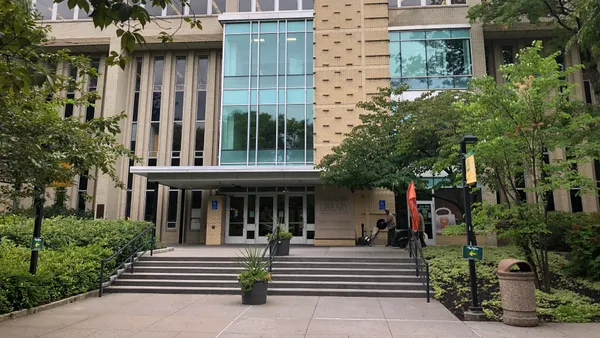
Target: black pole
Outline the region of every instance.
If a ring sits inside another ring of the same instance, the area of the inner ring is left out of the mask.
[[[470,193],[466,178],[466,142],[461,139],[460,146],[460,153],[462,168],[462,181],[465,212],[465,221],[467,229],[467,243],[469,246],[473,246],[477,245],[476,240],[472,226],[471,213]],[[475,262],[472,258],[467,261],[469,265],[470,285],[472,302],[468,309],[472,312],[480,312],[483,310],[479,305],[477,289],[476,271]]]
[[[44,189],[39,187],[35,187],[34,192],[35,219],[34,225],[33,238],[37,238],[41,237],[41,232],[42,222],[44,210]],[[30,268],[30,274],[35,275],[37,270],[37,267],[39,251],[33,249],[31,253]]]

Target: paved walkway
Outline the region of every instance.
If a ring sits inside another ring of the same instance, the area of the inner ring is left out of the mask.
[[[72,338],[89,337],[192,338],[217,337],[221,338],[242,337],[404,337],[566,337],[597,337],[600,324],[548,324],[529,329],[509,327],[499,323],[461,323],[437,301],[428,304],[422,299],[300,297],[269,297],[267,305],[249,306],[241,305],[241,296],[193,295],[114,294],[108,294],[101,298],[92,298],[14,320],[0,322],[0,338],[44,337]]]

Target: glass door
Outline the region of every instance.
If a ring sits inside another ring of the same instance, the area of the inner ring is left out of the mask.
[[[267,243],[266,235],[272,232],[274,224],[274,220],[276,219],[275,210],[275,196],[262,196],[258,195],[257,197],[258,201],[257,205],[258,221],[258,230],[257,243]]]
[[[227,236],[226,243],[242,244],[246,242],[245,233],[245,220],[244,213],[246,202],[246,196],[229,196],[228,204],[227,227]]]
[[[305,196],[287,196],[288,201],[287,214],[287,225],[288,231],[292,233],[293,237],[291,242],[297,244],[304,244],[306,239],[305,212]]]

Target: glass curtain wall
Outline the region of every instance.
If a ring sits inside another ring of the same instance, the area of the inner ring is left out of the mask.
[[[404,83],[408,84],[411,90],[446,89],[455,88],[467,88],[468,81],[472,75],[472,65],[470,45],[470,33],[468,29],[454,30],[408,31],[390,32],[390,69],[393,87]]]
[[[293,21],[269,21],[226,24],[225,29],[222,123],[220,165],[306,165],[314,163],[313,141],[313,20],[295,20]]]

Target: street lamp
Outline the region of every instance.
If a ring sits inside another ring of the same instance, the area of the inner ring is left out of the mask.
[[[467,246],[476,246],[477,244],[475,235],[473,230],[471,216],[471,208],[470,193],[467,181],[466,162],[467,144],[474,144],[478,141],[477,137],[470,135],[465,135],[460,140],[460,155],[462,167],[462,182],[465,212],[465,221],[467,229]],[[469,311],[465,315],[466,320],[482,320],[484,316],[482,309],[479,304],[477,292],[476,269],[474,259],[468,259],[470,279],[471,296],[472,302],[469,307]]]

